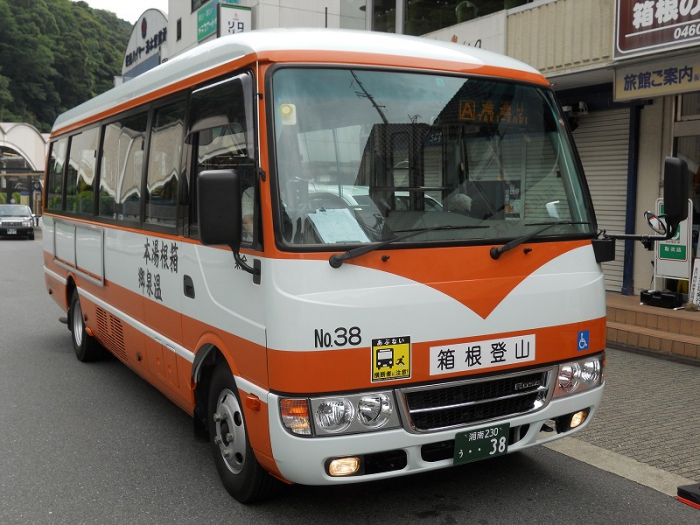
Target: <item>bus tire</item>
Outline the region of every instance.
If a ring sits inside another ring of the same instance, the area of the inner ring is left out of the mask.
[[[208,424],[214,461],[222,483],[231,496],[242,503],[253,503],[269,497],[275,490],[277,483],[275,479],[260,466],[250,445],[242,407],[234,378],[227,366],[219,364],[213,372],[208,399]]]
[[[73,347],[77,358],[82,362],[89,362],[94,361],[99,357],[100,349],[99,343],[91,336],[87,332],[84,321],[78,293],[77,289],[72,292],[69,314],[69,326],[72,336]]]

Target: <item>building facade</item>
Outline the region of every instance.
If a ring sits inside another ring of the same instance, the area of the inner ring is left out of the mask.
[[[647,210],[655,211],[663,186],[663,166],[665,157],[673,155],[685,159],[693,176],[692,197],[700,184],[700,0],[684,0],[664,2],[631,0],[330,0],[192,0],[170,2],[165,31],[166,37],[158,46],[159,61],[166,60],[211,39],[240,31],[277,27],[324,27],[394,32],[450,41],[503,53],[537,67],[552,83],[570,119],[594,203],[600,228],[608,232],[651,233],[642,214]],[[635,242],[617,242],[616,261],[604,264],[607,291],[632,295],[647,289],[678,289],[677,276],[660,272],[659,256]],[[672,258],[686,257],[689,275],[692,258],[692,245],[682,254],[671,246]],[[133,31],[144,31],[138,23]],[[699,200],[693,214],[700,212]]]
[[[43,178],[48,148],[48,137],[42,134],[34,127],[25,123],[0,123],[0,204],[7,204],[12,203],[29,205],[35,214],[41,214],[41,182]]]

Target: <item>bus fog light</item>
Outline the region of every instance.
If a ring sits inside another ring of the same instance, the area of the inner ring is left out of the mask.
[[[352,421],[354,414],[354,410],[352,404],[346,398],[335,398],[323,400],[317,404],[314,413],[314,419],[318,429],[330,433],[334,433],[341,432],[349,427]]]
[[[328,466],[328,472],[330,476],[337,477],[350,476],[359,472],[361,465],[361,459],[358,457],[347,457],[343,458],[338,458],[331,461]]]
[[[567,432],[580,426],[585,422],[589,413],[589,409],[585,409],[580,411],[562,416],[556,418],[556,429],[558,433]]]
[[[308,406],[306,399],[280,399],[280,406],[281,415],[284,426],[292,433],[299,435],[311,435],[311,427]]]
[[[587,411],[580,411],[575,413],[572,417],[571,421],[570,426],[572,429],[577,427],[584,423],[587,417],[588,413]]]
[[[374,394],[361,397],[358,406],[358,418],[361,423],[367,427],[374,428],[380,428],[386,424],[393,412],[391,400],[384,394]]]

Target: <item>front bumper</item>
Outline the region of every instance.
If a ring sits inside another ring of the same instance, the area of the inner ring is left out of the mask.
[[[279,396],[269,394],[269,422],[273,455],[280,472],[290,482],[308,485],[326,485],[355,483],[435,470],[453,466],[453,458],[439,459],[429,452],[448,446],[457,433],[485,427],[483,423],[474,426],[423,434],[413,434],[406,432],[403,428],[343,436],[304,438],[291,435],[282,425],[279,410]],[[542,409],[536,412],[499,420],[498,423],[509,423],[511,430],[511,442],[508,447],[508,453],[520,451],[532,446],[543,444],[561,437],[570,436],[586,427],[593,417],[602,400],[604,385],[582,393],[552,400]],[[395,457],[397,452],[406,456],[405,465],[400,469],[346,477],[332,477],[327,474],[325,465],[329,459],[346,456],[360,456],[384,453],[387,458]],[[590,410],[586,421],[577,428],[561,433],[548,431],[552,421],[559,417],[586,409]]]
[[[33,227],[8,227],[2,226],[4,227],[0,227],[0,236],[29,236],[33,235],[34,231]]]

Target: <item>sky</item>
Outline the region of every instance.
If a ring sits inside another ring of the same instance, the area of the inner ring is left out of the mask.
[[[168,10],[168,0],[82,0],[95,9],[100,9],[112,12],[116,14],[118,18],[122,19],[135,24],[143,12],[150,8],[156,8],[167,14]]]

